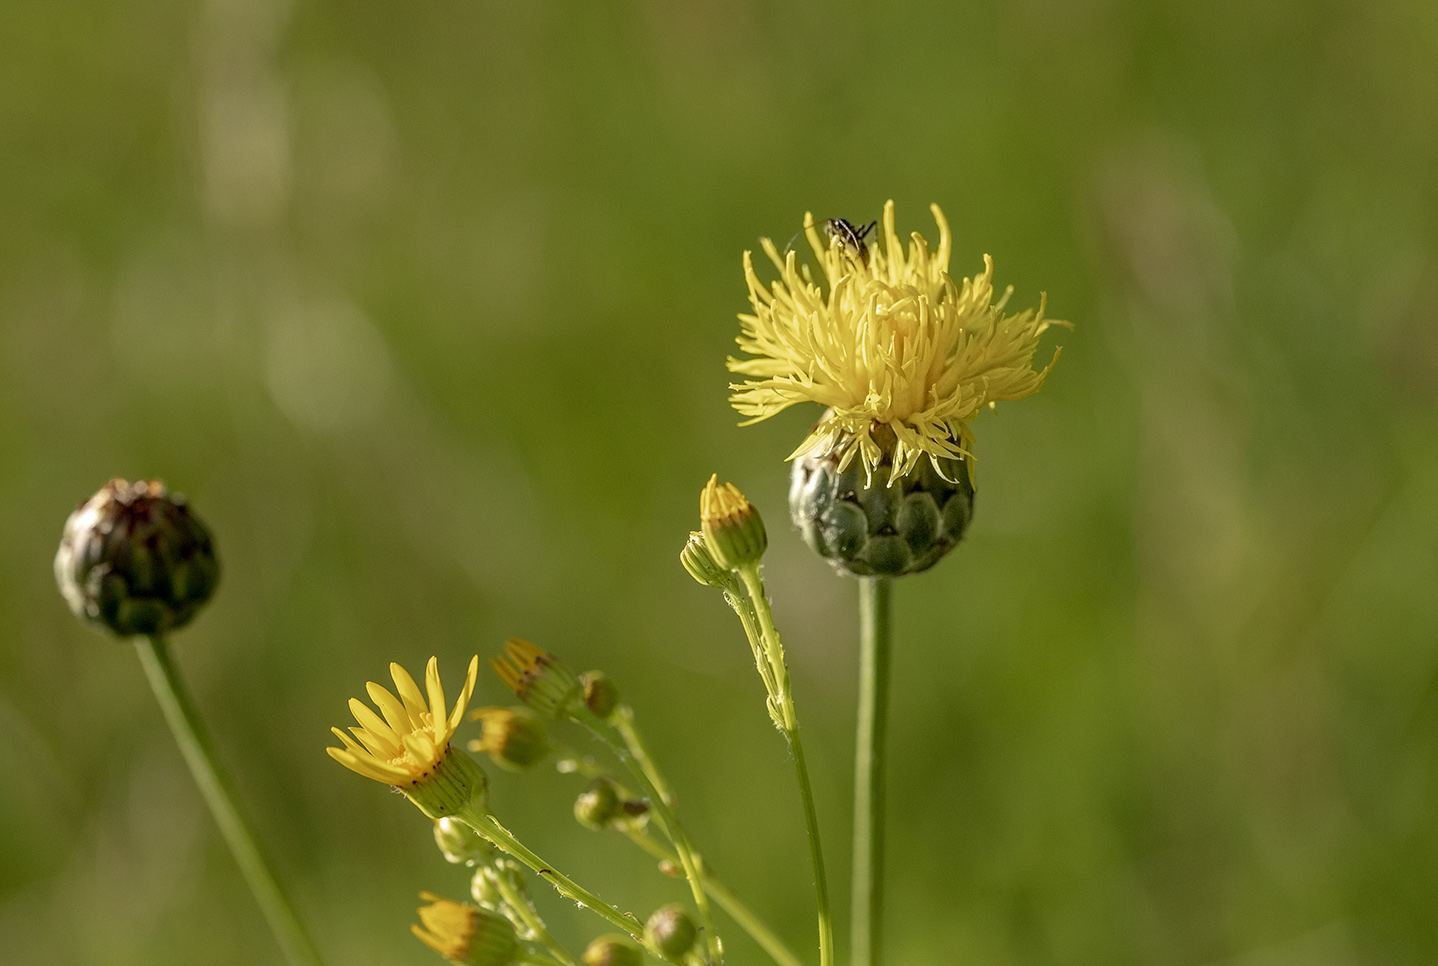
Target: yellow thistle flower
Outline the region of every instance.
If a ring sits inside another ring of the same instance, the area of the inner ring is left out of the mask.
[[[433,777],[450,749],[450,740],[462,720],[476,683],[478,664],[477,654],[470,662],[465,683],[455,707],[448,714],[435,656],[428,661],[425,678],[426,693],[422,693],[409,673],[396,662],[389,665],[398,696],[375,682],[366,683],[367,694],[380,710],[382,717],[358,699],[350,698],[349,707],[361,727],[350,727],[353,738],[337,728],[331,729],[345,747],[325,749],[332,758],[358,774],[407,791]]]
[[[420,897],[429,904],[417,910],[423,926],[411,924],[411,931],[417,938],[451,962],[468,966],[504,966],[515,961],[518,948],[513,927],[506,919],[468,904],[455,902],[429,892],[421,892]]]
[[[825,243],[811,214],[805,213],[804,232],[826,278],[821,285],[791,251],[782,257],[770,239],[762,239],[762,247],[781,275],[767,286],[756,275],[750,251],[742,259],[754,314],[741,314],[740,348],[753,358],[728,360],[729,370],[749,378],[732,386],[731,404],[753,424],[799,402],[816,402],[828,408],[816,428],[789,458],[838,454],[841,472],[858,455],[868,479],[885,461],[891,461],[889,482],[905,477],[925,455],[944,476],[940,460],[971,457],[973,438],[969,425],[984,405],[1025,397],[1039,389],[1060,353],[1041,370],[1032,368],[1040,337],[1052,322],[1043,318],[1044,305],[1009,316],[1002,313],[1012,289],[993,302],[993,261],[986,255],[982,274],[956,282],[948,273],[952,242],[949,226],[937,205],[930,205],[941,235],[937,252],[916,232],[906,254],[895,229],[894,202],[884,205],[882,238],[868,246],[842,231]]]

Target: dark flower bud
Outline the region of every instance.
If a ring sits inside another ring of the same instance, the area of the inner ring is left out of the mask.
[[[170,495],[159,481],[128,482],[117,477],[68,517],[54,565],[58,588],[73,612],[84,621],[106,627],[119,636],[165,633],[187,624],[210,598],[219,582],[220,569],[209,530],[190,510],[182,495]]]

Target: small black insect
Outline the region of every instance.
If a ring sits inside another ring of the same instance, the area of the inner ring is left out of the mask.
[[[861,228],[843,218],[831,218],[824,221],[824,233],[830,239],[838,239],[865,265],[868,261],[868,249],[864,239],[876,228],[876,221],[872,221]]]
[[[843,218],[831,218],[823,221],[823,229],[826,237],[831,240],[838,238],[850,252],[864,264],[868,262],[868,251],[865,239],[876,227],[877,221],[872,221],[861,229]],[[802,231],[794,234],[783,249],[783,254],[787,255]]]

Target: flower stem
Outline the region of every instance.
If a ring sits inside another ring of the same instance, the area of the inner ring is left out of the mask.
[[[723,959],[722,943],[717,932],[694,850],[672,807],[672,800],[653,760],[632,726],[632,710],[621,708],[615,718],[628,724],[627,729],[610,724],[583,707],[574,713],[575,720],[606,744],[632,774],[650,800],[650,807],[661,827],[674,846],[681,866],[691,887],[712,966],[721,966]]]
[[[667,957],[654,946],[643,939],[643,925],[636,917],[621,912],[555,869],[521,843],[490,814],[471,804],[454,815],[488,841],[532,870],[552,885],[561,894],[596,913],[641,943],[651,955],[679,966],[684,964]]]
[[[515,915],[534,938],[552,954],[553,958],[543,957],[543,961],[556,961],[563,966],[578,966],[577,962],[572,956],[551,934],[533,906],[527,895],[514,887],[504,874],[498,874],[493,877],[494,884],[507,905],[513,910]]]
[[[802,801],[815,884],[821,966],[833,966],[834,955],[831,913],[817,817],[811,785],[800,738],[798,721],[782,647],[757,562],[737,570],[752,603],[765,654],[768,658],[778,693],[771,696],[771,701],[777,701],[781,727],[790,747]]]
[[[879,966],[881,959],[883,906],[886,746],[891,635],[891,579],[873,576],[860,581],[860,674],[855,769],[851,926],[852,966]]]
[[[295,966],[319,966],[321,960],[318,951],[273,872],[247,820],[240,811],[231,784],[218,763],[210,739],[162,636],[135,637],[136,650],[154,693],[183,756],[213,816],[288,961]]]
[[[701,857],[700,870],[706,892],[726,913],[768,953],[778,966],[803,966],[802,962],[772,930],[731,890],[719,880],[705,867]],[[662,862],[678,863],[675,854],[654,837],[635,825],[624,825],[619,828],[643,850]]]

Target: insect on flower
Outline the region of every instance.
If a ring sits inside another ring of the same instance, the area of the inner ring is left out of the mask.
[[[877,227],[877,221],[872,221],[861,228],[843,218],[831,218],[824,221],[823,229],[826,237],[831,240],[838,239],[861,263],[868,265],[868,249],[864,239]]]
[[[868,264],[868,250],[865,239],[877,227],[877,221],[872,221],[861,228],[846,219],[840,218],[830,218],[823,221],[823,230],[826,237],[831,240],[838,239],[850,253],[862,264]],[[786,256],[792,248],[794,241],[802,234],[802,229],[790,238],[783,251]]]

